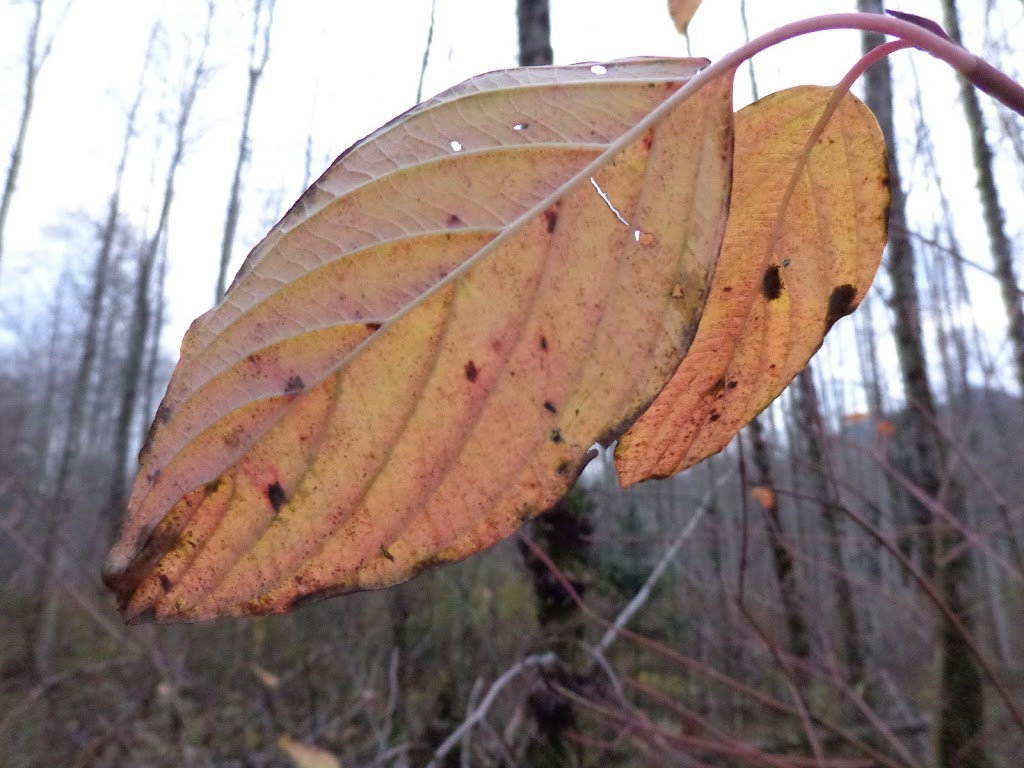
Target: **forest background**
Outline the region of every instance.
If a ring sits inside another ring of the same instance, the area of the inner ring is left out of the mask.
[[[307,766],[571,766],[1017,766],[1024,762],[1024,419],[1024,327],[1019,276],[1024,197],[1024,139],[1021,118],[967,89],[928,56],[904,52],[870,71],[860,90],[889,138],[894,204],[888,253],[875,288],[854,316],[840,323],[810,367],[726,452],[675,478],[621,491],[604,456],[555,509],[492,551],[389,590],[328,601],[285,616],[181,626],[125,628],[99,581],[99,566],[120,521],[139,443],[163,391],[183,329],[218,296],[245,253],[343,147],[412,104],[477,72],[501,67],[655,54],[716,56],[785,21],[824,11],[881,10],[876,1],[787,3],[785,20],[774,4],[728,0],[700,9],[685,40],[675,33],[662,0],[632,3],[625,18],[618,3],[535,2],[276,3],[272,0],[107,3],[96,0],[12,0],[0,7],[0,142],[10,149],[0,207],[0,765]],[[871,40],[849,32],[822,35],[759,58],[737,76],[738,105],[789,84],[836,82]],[[1024,4],[1017,0],[902,3],[900,9],[940,19],[953,36],[1019,80]]]

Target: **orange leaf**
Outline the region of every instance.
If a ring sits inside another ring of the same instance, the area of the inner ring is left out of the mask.
[[[897,428],[893,421],[887,420],[879,420],[876,425],[876,431],[881,435],[885,437],[894,437],[897,433]]]
[[[693,17],[701,4],[701,0],[668,0],[669,13],[676,27],[680,34],[686,34],[688,26]]]
[[[758,502],[768,510],[776,508],[776,495],[773,489],[768,486],[756,486],[751,489],[751,496]]]
[[[688,355],[658,398],[618,443],[616,463],[623,486],[678,472],[723,449],[737,432],[770,403],[808,363],[834,322],[856,308],[873,280],[885,245],[889,195],[886,149],[875,118],[859,100],[847,94],[806,157],[805,146],[834,89],[804,86],[774,94],[737,113],[733,188],[728,227],[705,311]],[[793,178],[796,182],[786,208],[781,209]]]
[[[251,253],[222,303],[194,323],[144,449],[126,520],[104,574],[129,620],[200,620],[220,615],[282,612],[311,599],[392,584],[492,545],[562,497],[585,465],[595,441],[610,441],[651,402],[680,361],[692,337],[724,231],[731,173],[731,76],[711,81],[659,120],[649,115],[707,63],[699,60],[639,59],[594,66],[518,69],[481,75],[404,114],[344,153]]]

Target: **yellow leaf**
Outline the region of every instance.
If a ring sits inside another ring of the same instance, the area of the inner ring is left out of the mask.
[[[669,13],[676,27],[680,34],[686,34],[687,29],[689,24],[699,7],[702,0],[668,0]]]
[[[297,768],[343,768],[340,760],[330,752],[293,739],[289,736],[283,734],[278,740],[278,747],[287,755]]]
[[[282,612],[317,597],[390,585],[493,544],[563,496],[591,456],[593,443],[614,439],[653,399],[677,366],[693,336],[725,227],[731,172],[731,75],[708,83],[659,121],[648,116],[707,63],[703,60],[637,59],[603,65],[521,69],[482,74],[399,117],[343,154],[250,254],[222,303],[193,324],[142,454],[126,520],[104,572],[129,620],[200,620],[220,615]],[[638,139],[612,146],[630,128]]]
[[[808,363],[834,322],[855,309],[871,284],[885,245],[889,197],[886,149],[875,118],[859,100],[847,94],[803,164],[806,143],[834,90],[806,85],[774,94],[737,113],[733,189],[728,227],[705,311],[689,353],[661,394],[618,443],[615,460],[622,485],[674,474],[725,448],[735,433],[768,405]],[[792,195],[780,221],[780,211],[795,170],[799,169]]]

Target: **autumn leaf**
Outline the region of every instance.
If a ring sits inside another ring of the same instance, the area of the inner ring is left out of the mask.
[[[898,431],[895,423],[890,420],[883,419],[876,422],[876,430],[878,434],[884,437],[895,437]]]
[[[690,22],[701,4],[701,0],[668,0],[669,13],[676,27],[680,34],[686,34]]]
[[[318,747],[312,746],[296,740],[284,734],[278,740],[278,746],[289,758],[296,768],[342,768],[341,762],[334,754]]]
[[[806,365],[835,321],[856,309],[871,284],[885,245],[889,196],[886,151],[877,122],[865,105],[847,94],[806,157],[807,141],[835,90],[805,85],[768,96],[737,113],[733,188],[728,227],[705,311],[688,355],[660,395],[619,442],[615,462],[623,485],[674,474],[723,449],[737,432],[770,403]]]
[[[248,257],[222,304],[194,322],[142,453],[126,520],[104,573],[129,620],[198,620],[226,614],[281,612],[318,597],[390,585],[493,544],[562,497],[589,459],[592,444],[611,441],[650,403],[677,366],[692,338],[724,231],[731,174],[731,74],[708,83],[659,120],[650,114],[706,64],[703,60],[639,59],[601,65],[508,70],[476,77],[396,119],[343,154]]]
[[[759,485],[751,488],[750,492],[752,497],[765,508],[770,510],[776,508],[777,502],[775,491],[769,486]]]

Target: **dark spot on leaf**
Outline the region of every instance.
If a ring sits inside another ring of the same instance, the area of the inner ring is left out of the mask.
[[[727,384],[727,388],[730,389],[734,389],[738,386],[738,382],[734,381],[729,381]]]
[[[555,405],[550,401],[544,401],[543,407],[549,412],[553,414],[557,413],[557,409]]]
[[[379,330],[381,328],[382,324],[378,322],[369,322],[364,324],[366,329],[372,332]]]
[[[383,557],[392,562],[394,562],[394,558],[392,554],[388,550],[385,546],[381,546],[381,553]]]
[[[544,211],[544,216],[546,220],[546,225],[548,233],[553,233],[556,228],[559,214],[558,206],[557,204],[550,207]]]
[[[300,376],[296,375],[289,378],[286,384],[285,390],[285,394],[291,394],[301,392],[305,386],[303,380]]]
[[[719,420],[721,418],[719,413],[717,412],[712,412],[709,417],[709,422],[715,422]]]
[[[168,577],[164,574],[160,573],[158,577],[162,588],[165,592],[169,592],[172,586],[170,581]]]
[[[778,265],[772,265],[764,271],[762,283],[763,294],[767,300],[771,301],[779,299],[782,295],[783,285],[780,270]]]
[[[465,364],[464,370],[466,379],[471,382],[475,382],[478,376],[478,370],[474,362],[471,360]]]
[[[557,466],[556,471],[559,475],[563,475],[568,471],[569,467],[569,462],[563,461]]]
[[[729,287],[725,287],[723,288],[723,292],[728,293],[733,291],[732,287],[731,286]]]
[[[172,409],[164,405],[161,405],[156,412],[155,420],[162,424],[168,423],[173,413]]]
[[[562,436],[559,429],[555,428],[551,432],[550,438],[553,443],[558,444],[562,442]]]
[[[275,512],[278,512],[287,499],[286,495],[283,488],[278,482],[274,482],[267,487],[267,497],[271,504]]]
[[[448,216],[447,222],[447,226],[450,228],[456,228],[465,226],[465,225],[461,218],[457,215],[453,213]]]
[[[413,575],[419,575],[423,573],[440,567],[449,563],[450,561],[442,558],[434,557],[429,557],[417,563],[413,566]]]
[[[654,128],[650,128],[644,136],[643,140],[644,148],[649,151],[652,149],[655,132]]]
[[[544,351],[548,351],[548,342],[545,335],[541,335],[539,338],[539,344],[540,348]]]
[[[204,491],[207,495],[211,495],[217,492],[222,482],[222,478],[218,478],[214,480],[207,483],[204,487]]]
[[[855,309],[854,300],[856,293],[856,288],[850,284],[844,284],[833,289],[830,295],[825,321],[826,333],[838,319],[849,314]]]

